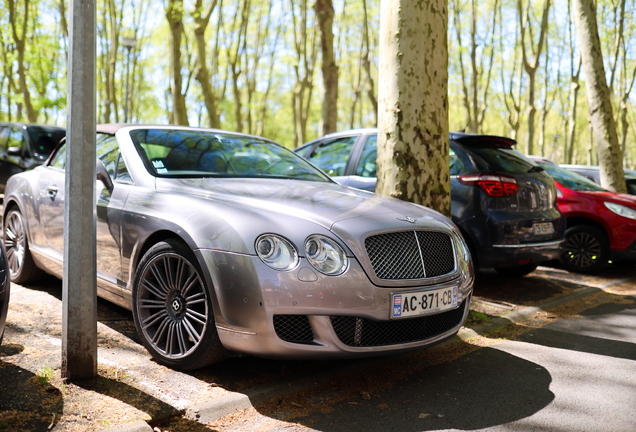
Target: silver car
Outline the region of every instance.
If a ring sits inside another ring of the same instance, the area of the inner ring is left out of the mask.
[[[375,355],[428,346],[457,333],[468,313],[474,278],[470,254],[457,229],[450,220],[431,209],[339,185],[307,161],[274,142],[257,137],[216,130],[168,126],[131,126],[105,125],[97,129],[97,239],[98,295],[131,310],[138,334],[146,348],[158,362],[177,369],[196,369],[238,352],[273,358],[327,358]],[[65,146],[59,146],[45,165],[9,178],[5,194],[3,231],[12,281],[19,283],[32,281],[44,271],[62,277]]]

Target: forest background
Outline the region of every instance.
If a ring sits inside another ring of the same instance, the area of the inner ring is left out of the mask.
[[[264,136],[292,148],[322,135],[324,131],[377,126],[378,49],[380,0],[338,0],[333,3],[333,23],[330,19],[328,0],[187,0],[97,0],[97,119],[99,123],[124,122],[127,69],[129,80],[128,121],[138,123],[169,123],[221,128]],[[449,0],[448,18],[450,130],[505,135],[518,140],[521,152],[549,157],[559,163],[599,164],[591,128],[571,0]],[[66,120],[66,60],[68,52],[68,0],[0,0],[0,120],[64,125]],[[626,168],[636,166],[634,81],[636,77],[636,0],[597,0],[596,8],[606,73]],[[333,37],[331,53],[320,39],[331,32]],[[338,115],[336,125],[324,125],[329,113]],[[137,40],[130,50],[123,45],[123,37]],[[330,99],[337,93],[336,107]]]

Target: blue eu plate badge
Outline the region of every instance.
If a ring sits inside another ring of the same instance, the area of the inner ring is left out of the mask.
[[[397,317],[401,316],[402,312],[402,295],[396,295],[394,296],[393,307],[393,317]]]

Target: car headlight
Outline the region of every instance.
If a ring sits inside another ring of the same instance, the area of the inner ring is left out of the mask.
[[[270,234],[263,234],[256,239],[256,251],[259,257],[265,264],[274,269],[279,270],[290,270],[296,267],[299,261],[298,257],[298,253],[295,247],[286,239],[276,235]]]
[[[611,202],[604,202],[604,205],[610,210],[615,213],[619,215],[627,218],[636,220],[636,210],[622,205]]]
[[[340,246],[333,240],[327,237],[316,235],[312,235],[307,238],[305,242],[305,252],[306,258],[313,267],[320,272],[327,275],[337,275],[341,274],[347,269],[348,261],[346,254]]]

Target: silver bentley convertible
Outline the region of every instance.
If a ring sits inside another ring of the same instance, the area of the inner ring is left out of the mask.
[[[474,279],[470,255],[460,233],[449,219],[424,207],[342,186],[298,155],[273,142],[257,137],[216,130],[168,126],[105,125],[97,127],[97,239],[98,295],[131,310],[139,337],[152,356],[160,363],[178,369],[195,369],[211,364],[237,352],[277,358],[328,358],[383,354],[435,344],[458,332],[468,313]],[[5,193],[3,228],[12,282],[23,283],[35,280],[43,271],[61,277],[62,271],[66,154],[62,143],[44,165],[9,178]]]

